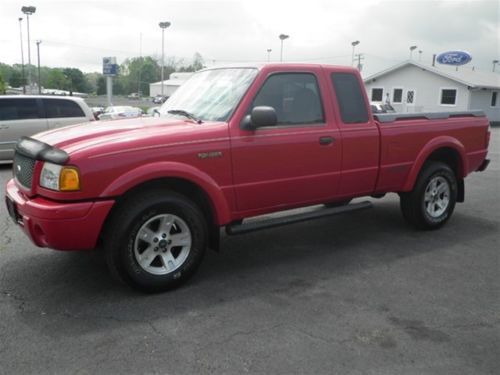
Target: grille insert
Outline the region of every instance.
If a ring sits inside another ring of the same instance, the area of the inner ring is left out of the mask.
[[[16,152],[14,157],[13,170],[13,174],[17,181],[23,186],[27,188],[31,189],[32,185],[33,174],[36,160],[23,155]]]

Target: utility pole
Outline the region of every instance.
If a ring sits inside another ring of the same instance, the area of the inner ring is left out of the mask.
[[[36,43],[37,47],[38,73],[38,92],[41,96],[42,93],[41,88],[40,69],[40,45],[42,41],[41,40],[37,40]]]
[[[352,47],[352,51],[351,66],[354,66],[355,54],[355,48],[359,43],[360,45],[360,41],[358,40],[351,42]]]
[[[162,30],[162,51],[161,78],[161,92],[162,98],[164,95],[164,33],[165,29],[169,27],[172,24],[169,22],[160,22],[159,25]]]
[[[284,61],[283,60],[283,44],[284,40],[288,39],[289,37],[290,36],[285,34],[281,34],[280,33],[279,38],[281,41],[280,59],[280,62]]]
[[[140,34],[140,55],[139,53],[140,58],[139,63],[138,82],[138,88],[137,92],[139,96],[142,96],[141,85],[141,75],[143,62],[142,59],[142,31]]]
[[[358,62],[357,63],[357,68],[361,73],[363,66],[361,63],[363,59],[364,61],[364,54],[362,53],[358,53],[360,54],[356,54],[355,56]]]
[[[23,94],[26,94],[25,74],[24,57],[23,47],[22,28],[22,22],[23,18],[21,17],[18,18],[19,23],[20,33],[21,55],[22,67],[22,86]]]
[[[30,35],[29,20],[29,16],[35,13],[36,9],[36,7],[32,6],[23,6],[21,10],[25,15],[26,13],[27,23],[27,27],[28,47],[28,82],[30,89],[30,94],[31,92],[31,71],[30,40]]]

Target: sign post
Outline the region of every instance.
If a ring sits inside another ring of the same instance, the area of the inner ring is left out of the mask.
[[[113,85],[112,78],[118,74],[118,65],[116,62],[116,57],[103,57],[103,75],[106,76],[106,86],[108,106],[112,106],[112,99]]]

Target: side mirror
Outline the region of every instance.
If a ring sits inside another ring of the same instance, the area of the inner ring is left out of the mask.
[[[157,117],[155,116],[161,117],[160,113],[158,109],[154,109],[153,112],[153,117]]]
[[[247,130],[254,130],[260,127],[269,126],[273,126],[277,124],[277,116],[276,112],[274,108],[269,106],[257,106],[252,109],[251,113],[244,118],[242,122],[242,129]]]

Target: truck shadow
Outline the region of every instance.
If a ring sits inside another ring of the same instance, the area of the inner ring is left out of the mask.
[[[374,267],[382,267],[389,272],[392,263],[412,256],[452,250],[453,246],[464,241],[471,243],[476,239],[498,233],[498,223],[469,215],[459,207],[451,222],[439,231],[419,232],[407,226],[401,218],[397,200],[389,199],[375,203],[374,209],[233,237],[223,237],[221,253],[208,252],[197,274],[183,287],[171,292],[153,295],[142,295],[111,280],[104,263],[97,261],[89,253],[62,253],[46,250],[34,249],[29,257],[18,257],[2,266],[1,298],[16,306],[25,324],[36,330],[50,329],[53,336],[77,335],[112,326],[110,322],[117,324],[138,324],[194,312],[201,315],[215,305],[229,301],[262,298],[285,306],[297,298],[308,298],[319,293],[328,298],[333,298],[329,290],[340,276],[361,274]],[[47,320],[51,320],[55,323],[47,326]],[[327,282],[330,288],[322,287]]]

